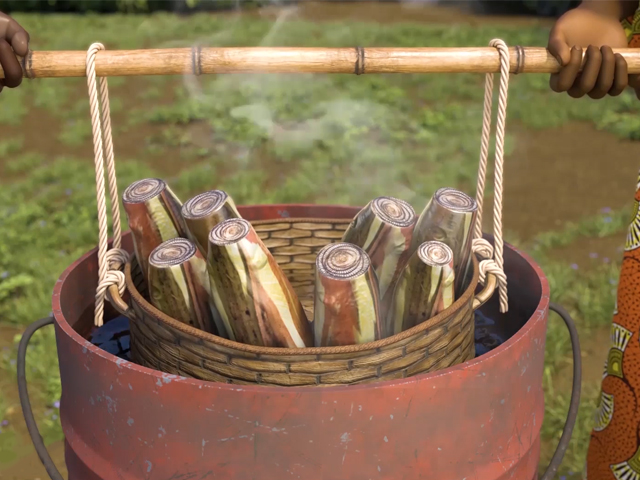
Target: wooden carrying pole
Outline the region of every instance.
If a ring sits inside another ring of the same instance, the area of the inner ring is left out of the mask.
[[[389,73],[484,73],[499,72],[499,53],[492,47],[452,48],[312,48],[252,47],[211,48],[204,47],[187,48],[100,51],[97,55],[96,70],[98,76],[178,75],[188,74],[247,73],[345,73],[350,74]],[[25,76],[29,78],[62,77],[84,77],[86,68],[86,51],[32,51],[26,57],[20,58]],[[555,73],[560,67],[557,61],[544,47],[510,47],[511,73]],[[629,74],[640,73],[640,50],[626,48],[613,50],[622,54],[627,61]],[[0,79],[5,76],[0,68]]]

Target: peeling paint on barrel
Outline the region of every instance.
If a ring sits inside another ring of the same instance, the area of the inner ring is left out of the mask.
[[[163,374],[117,358],[87,343],[71,328],[91,313],[97,278],[96,251],[89,253],[66,271],[55,286],[54,309],[63,392],[61,418],[66,440],[66,458],[70,480],[152,480],[220,478],[227,480],[281,480],[285,478],[347,480],[415,480],[432,477],[440,480],[534,478],[538,464],[540,424],[544,412],[542,382],[548,296],[548,285],[537,266],[507,246],[504,259],[510,281],[510,312],[516,312],[529,305],[530,320],[506,343],[478,359],[442,371],[396,381],[350,387],[288,388],[218,384]],[[318,217],[317,206],[286,206],[291,216]],[[242,211],[248,220],[278,215],[268,206]],[[353,217],[354,209],[334,207],[320,214],[328,219]],[[123,247],[131,249],[131,238],[126,234]],[[498,310],[495,298],[487,308]]]

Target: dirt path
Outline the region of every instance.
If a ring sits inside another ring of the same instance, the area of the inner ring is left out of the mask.
[[[47,480],[49,477],[37,454],[33,451],[7,467],[0,469],[0,480]],[[48,450],[52,458],[63,478],[67,478],[67,471],[64,462],[64,441],[60,441],[48,446]]]
[[[640,157],[640,142],[624,141],[610,133],[598,131],[588,124],[568,124],[553,130],[512,130],[517,136],[516,149],[505,161],[504,224],[509,231],[516,232],[521,239],[527,239],[538,233],[556,229],[568,221],[577,220],[584,216],[595,215],[604,208],[618,209],[632,204]]]
[[[553,20],[521,15],[478,15],[478,1],[443,2],[439,5],[437,1],[425,2],[374,2],[360,1],[344,3],[336,2],[301,2],[297,6],[287,7],[265,7],[250,13],[265,18],[276,18],[286,10],[291,19],[296,18],[317,21],[363,21],[381,23],[415,22],[428,23],[443,23],[448,24],[461,23],[471,25],[481,25],[489,23],[493,25],[544,25],[549,26],[553,24]]]

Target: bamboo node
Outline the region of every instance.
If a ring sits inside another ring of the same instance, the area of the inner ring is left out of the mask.
[[[33,66],[33,54],[32,50],[29,50],[26,56],[20,58],[20,62],[25,76],[29,79],[34,79],[35,77],[32,66]]]
[[[516,68],[513,74],[516,75],[520,73],[524,70],[525,56],[525,51],[523,47],[518,45],[515,46],[516,58]]]
[[[355,47],[356,53],[355,74],[360,75],[365,73],[365,48],[357,46],[359,47]]]
[[[202,45],[198,45],[191,48],[191,53],[192,73],[194,76],[198,76],[202,75],[202,59],[201,61]]]

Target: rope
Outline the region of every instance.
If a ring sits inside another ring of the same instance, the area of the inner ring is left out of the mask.
[[[99,78],[100,101],[98,97],[96,82],[95,62],[98,51],[106,49],[101,43],[94,43],[88,48],[86,60],[86,72],[89,96],[93,136],[96,183],[96,191],[99,231],[98,256],[99,275],[94,314],[94,325],[103,326],[104,302],[108,288],[115,284],[122,296],[125,289],[125,279],[124,274],[120,269],[128,260],[128,253],[121,249],[121,228],[117,185],[111,126],[107,79],[103,77]],[[104,172],[104,165],[106,161],[112,213],[113,235],[113,248],[108,251],[108,227]]]
[[[125,279],[121,268],[129,259],[128,253],[121,248],[121,227],[115,164],[112,137],[107,79],[103,76],[96,82],[95,62],[97,53],[106,48],[100,43],[93,43],[87,51],[86,69],[93,135],[96,181],[96,192],[99,228],[98,258],[99,272],[99,279],[96,291],[95,315],[94,322],[97,327],[103,325],[104,302],[108,288],[112,285],[117,285],[121,296],[125,289]],[[496,146],[494,176],[494,247],[482,237],[482,227],[483,205],[491,125],[493,85],[493,73],[486,74],[480,158],[476,198],[478,206],[478,212],[473,234],[473,251],[483,259],[480,263],[480,281],[484,283],[489,272],[497,276],[499,290],[500,310],[503,314],[508,311],[507,283],[503,260],[502,211],[504,147],[509,78],[510,58],[508,47],[505,42],[499,39],[493,39],[489,45],[497,49],[500,57],[500,80],[496,137]],[[108,250],[108,228],[104,171],[104,163],[106,162],[112,213],[113,235],[113,248]],[[100,100],[95,84],[99,82]]]
[[[508,310],[507,279],[504,269],[503,251],[504,247],[502,228],[503,173],[504,161],[504,150],[510,62],[509,50],[505,42],[499,39],[494,39],[488,44],[497,49],[500,57],[500,77],[497,120],[494,178],[494,246],[482,237],[482,227],[483,205],[491,126],[493,86],[493,72],[485,75],[485,89],[483,113],[483,123],[476,198],[478,206],[478,211],[474,230],[473,251],[483,259],[480,263],[480,281],[485,282],[487,272],[496,275],[498,282],[500,311],[505,314]]]

